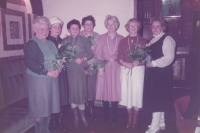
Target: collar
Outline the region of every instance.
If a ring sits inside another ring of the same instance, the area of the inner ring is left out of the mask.
[[[116,33],[112,36],[111,37],[107,31],[107,36],[111,38],[112,39],[114,39],[116,37],[117,33]]]
[[[161,36],[165,34],[163,31],[161,33],[157,35],[154,35],[152,36],[156,38]]]

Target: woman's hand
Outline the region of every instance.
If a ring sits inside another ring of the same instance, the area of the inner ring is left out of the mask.
[[[146,64],[146,67],[153,67],[153,66],[152,62],[150,62]]]
[[[137,66],[139,65],[139,61],[135,61],[131,64],[134,66],[132,67]]]
[[[57,70],[49,70],[47,74],[47,75],[51,77],[56,78],[59,76],[60,72]]]
[[[63,57],[62,60],[63,64],[64,63],[66,62],[65,58],[67,57]]]
[[[93,46],[91,46],[91,49],[94,53],[95,51],[95,47]]]
[[[78,58],[74,61],[78,64],[81,64],[82,63],[84,59],[82,58]]]
[[[115,62],[115,60],[112,56],[109,60],[109,62]]]
[[[146,44],[146,47],[148,47],[152,44],[150,42]]]
[[[134,67],[132,63],[123,62],[123,66],[129,69],[132,69]]]
[[[58,44],[58,50],[62,45],[63,44]]]
[[[98,73],[98,77],[99,76],[103,78],[104,74],[104,68],[100,68]]]

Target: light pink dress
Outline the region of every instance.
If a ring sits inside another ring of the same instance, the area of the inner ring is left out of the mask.
[[[112,62],[108,62],[105,67],[104,77],[97,76],[97,81],[96,96],[96,100],[111,101],[120,101],[121,99],[121,93],[120,74],[120,66],[118,62],[116,61]],[[117,55],[118,47],[120,40],[123,39],[123,36],[116,34],[114,38],[111,39],[109,35],[107,33],[99,36],[96,52],[96,58],[99,60],[109,60],[112,56],[112,58],[117,59]]]

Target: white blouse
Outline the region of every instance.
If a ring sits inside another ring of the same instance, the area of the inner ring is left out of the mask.
[[[153,68],[154,67],[158,67],[162,68],[167,66],[172,63],[173,59],[174,61],[175,54],[175,50],[176,44],[174,40],[171,36],[166,36],[163,42],[162,51],[163,52],[163,56],[160,58],[152,61]],[[162,32],[158,35],[154,35],[154,37],[150,42],[150,44],[152,44],[159,40],[159,39],[166,33]]]

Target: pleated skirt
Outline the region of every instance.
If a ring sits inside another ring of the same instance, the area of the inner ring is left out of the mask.
[[[37,77],[27,74],[26,77],[27,88],[29,104],[29,116],[30,118],[47,117],[51,115],[53,113],[59,113],[60,111],[60,94],[58,84],[58,79],[47,77],[49,78],[41,78]]]
[[[100,100],[112,102],[117,101],[121,101],[121,90],[120,73],[120,65],[116,61],[114,62],[108,62],[105,67],[105,71],[103,77],[97,76],[96,89],[96,100]]]
[[[58,78],[59,83],[60,95],[60,104],[63,105],[67,105],[69,102],[69,89],[68,84],[67,71],[65,67],[61,72]]]
[[[81,70],[77,71],[72,71],[68,70],[67,72],[68,76],[69,93],[69,103],[80,104],[85,104],[86,100],[87,102],[87,98],[86,81],[86,77],[85,73]]]
[[[127,107],[128,108],[136,107],[138,108],[142,108],[143,101],[143,97],[144,79],[144,75],[145,67],[143,66],[138,66],[133,68],[131,69],[133,70],[128,69],[124,67],[121,67],[121,71],[120,75],[121,81],[121,95],[122,99],[119,104]]]
[[[96,94],[96,78],[97,74],[96,73],[93,75],[89,76],[88,75],[86,79],[87,85],[87,94],[88,98],[86,99],[91,100],[95,100]]]

